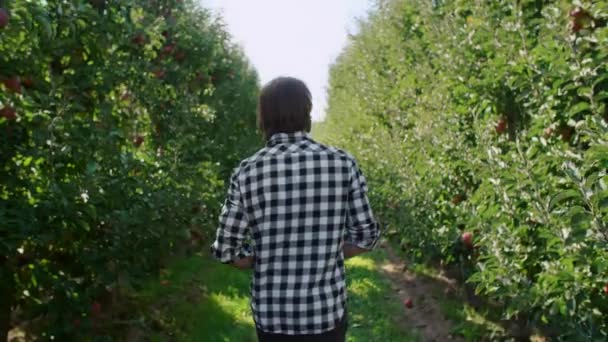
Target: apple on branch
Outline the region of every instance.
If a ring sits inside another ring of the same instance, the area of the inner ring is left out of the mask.
[[[11,121],[16,119],[17,117],[15,108],[14,108],[10,106],[6,106],[1,109],[0,110],[0,117],[4,117],[6,120]]]
[[[2,29],[6,27],[9,23],[10,19],[10,17],[8,13],[5,9],[1,8],[0,9],[0,29]]]
[[[473,241],[473,234],[470,232],[464,232],[461,237],[463,243],[468,249],[472,249],[474,248]]]
[[[133,138],[133,145],[136,147],[140,147],[143,143],[145,139],[143,136],[139,135],[135,135]]]
[[[19,76],[12,76],[12,77],[5,79],[3,82],[6,88],[11,91],[17,93],[21,93],[21,81]]]
[[[146,40],[145,35],[142,33],[137,33],[132,39],[132,43],[139,46],[144,45],[144,44]]]
[[[506,122],[505,118],[501,118],[498,122],[495,127],[496,133],[501,134],[505,132],[507,128],[507,120]]]

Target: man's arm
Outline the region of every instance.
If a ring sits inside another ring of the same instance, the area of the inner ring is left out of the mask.
[[[349,195],[346,225],[346,240],[343,249],[344,258],[349,258],[370,251],[375,247],[380,235],[380,228],[378,223],[374,217],[367,194],[367,184],[365,178],[353,158],[352,160],[351,173],[351,186]]]
[[[253,256],[249,256],[247,257],[242,258],[238,259],[235,259],[232,263],[232,265],[240,269],[246,270],[247,269],[251,269],[253,266],[254,257]]]
[[[249,224],[245,210],[242,203],[241,194],[239,187],[238,176],[238,170],[232,174],[227,197],[224,203],[219,219],[219,226],[216,233],[216,239],[212,245],[211,250],[214,257],[222,263],[229,264],[241,269],[251,268],[253,264],[253,254],[249,247],[245,242],[249,235]]]
[[[370,251],[370,250],[359,247],[355,245],[353,245],[348,242],[344,244],[343,249],[344,258],[347,259]]]

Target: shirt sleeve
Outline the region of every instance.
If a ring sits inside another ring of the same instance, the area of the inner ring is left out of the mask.
[[[367,184],[365,178],[354,159],[353,160],[351,170],[351,180],[346,221],[346,242],[361,248],[370,250],[374,248],[380,236],[380,227],[373,214],[367,194]]]
[[[239,174],[239,168],[231,176],[228,193],[219,217],[219,226],[216,233],[216,238],[214,242],[211,246],[211,250],[214,257],[222,263],[230,263],[237,259],[243,258],[252,255],[250,247],[246,242],[250,236],[250,229],[247,214],[244,208],[238,180]]]

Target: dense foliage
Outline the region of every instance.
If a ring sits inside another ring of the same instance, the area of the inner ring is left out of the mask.
[[[0,190],[0,340],[9,328],[9,315],[13,322],[31,321],[44,336],[62,340],[77,333],[111,331],[112,325],[132,315],[132,308],[120,308],[126,295],[143,279],[157,274],[167,257],[212,231],[224,187],[223,180],[237,161],[261,143],[255,129],[255,103],[258,90],[258,77],[224,29],[221,21],[193,3],[176,0],[60,0],[44,1],[0,0]]]
[[[359,158],[368,177],[375,209],[410,256],[461,266],[469,283],[475,284],[478,292],[500,306],[504,319],[514,319],[566,340],[608,339],[608,27],[608,1],[478,1],[468,0],[442,1],[380,0],[331,69],[327,122],[314,128],[325,141],[348,149]]]

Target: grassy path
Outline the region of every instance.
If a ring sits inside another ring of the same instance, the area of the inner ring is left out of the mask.
[[[180,261],[164,272],[160,282],[152,284],[139,294],[141,300],[148,308],[148,320],[153,331],[151,336],[145,336],[153,341],[256,341],[254,326],[249,307],[249,284],[251,272],[241,271],[218,263],[205,256],[195,256]],[[397,341],[442,341],[451,339],[451,324],[447,322],[438,308],[437,298],[415,276],[401,277],[394,253],[385,247],[347,261],[349,323],[348,342]],[[402,303],[409,296],[413,296],[414,308],[407,310]],[[142,333],[136,330],[131,333],[131,339],[136,340]]]

